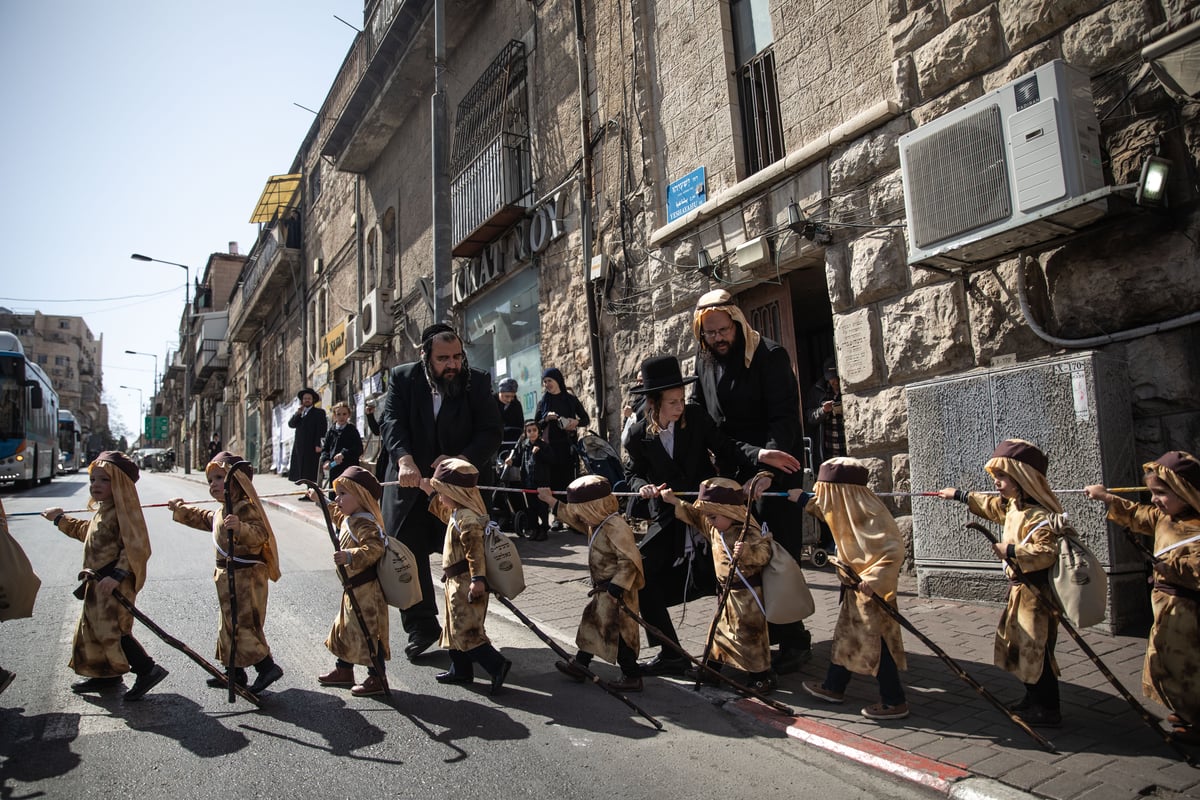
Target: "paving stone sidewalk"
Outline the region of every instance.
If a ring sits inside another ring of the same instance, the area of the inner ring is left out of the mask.
[[[953,673],[915,637],[904,633],[909,670],[902,674],[913,712],[908,719],[880,725],[859,715],[860,708],[878,700],[875,680],[855,675],[843,705],[826,705],[806,694],[800,685],[803,680],[821,680],[827,667],[833,626],[837,615],[838,585],[831,567],[820,570],[804,565],[818,611],[806,622],[813,635],[813,659],[797,674],[782,676],[775,698],[793,707],[800,719],[837,733],[839,740],[883,745],[1039,796],[1056,800],[1104,800],[1120,798],[1200,797],[1200,769],[1189,767],[1149,729],[1066,634],[1060,632],[1056,655],[1061,670],[1063,727],[1041,731],[1059,750],[1055,754],[1044,750]],[[1001,607],[916,597],[914,576],[900,581],[900,612],[1003,702],[1017,701],[1024,691],[1015,678],[992,665],[993,635]],[[522,611],[571,649],[580,612],[587,601],[586,539],[581,533],[552,533],[546,542],[517,539],[528,587],[516,601]],[[1085,630],[1084,638],[1124,686],[1156,716],[1165,716],[1167,710],[1141,696],[1140,674],[1146,638],[1110,635]],[[702,652],[716,599],[703,598],[672,610],[681,641],[690,653]],[[296,496],[265,498],[272,513],[287,512],[324,527],[319,509]],[[296,488],[282,476],[258,475],[254,481],[261,495],[285,493]],[[596,662],[599,673],[615,677],[618,669]]]

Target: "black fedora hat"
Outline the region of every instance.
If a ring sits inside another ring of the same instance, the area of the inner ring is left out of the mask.
[[[630,391],[636,394],[647,394],[688,385],[697,381],[697,376],[683,378],[678,358],[668,355],[647,358],[641,363],[642,382],[639,386],[633,387]]]
[[[320,402],[320,396],[313,388],[306,387],[299,391],[296,396],[298,400],[302,400],[304,395],[308,394],[313,397],[314,404]]]

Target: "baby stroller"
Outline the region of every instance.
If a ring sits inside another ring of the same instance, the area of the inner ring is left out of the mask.
[[[628,485],[624,477],[624,469],[616,450],[604,439],[589,429],[579,437],[576,446],[587,473],[603,476],[611,483],[614,492],[628,491]]]
[[[495,491],[493,495],[491,506],[492,519],[504,530],[509,531],[524,539],[537,530],[537,519],[530,506],[527,494],[522,491]],[[520,466],[515,463],[509,464],[505,463],[516,447],[517,442],[502,442],[500,450],[497,452],[494,466],[498,481],[497,485],[505,489],[524,489]]]
[[[801,557],[810,561],[814,567],[821,568],[827,565],[829,560],[829,553],[821,546],[824,535],[822,524],[818,519],[806,513],[802,515],[801,542]],[[815,473],[813,467],[812,446],[810,437],[803,437],[804,453],[803,490],[812,492],[815,481]]]

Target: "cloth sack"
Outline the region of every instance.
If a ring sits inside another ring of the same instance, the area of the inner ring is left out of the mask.
[[[387,548],[377,564],[377,576],[386,601],[390,605],[402,610],[421,602],[423,595],[418,577],[416,558],[410,549],[396,538],[389,536],[385,536]]]
[[[27,556],[19,544],[9,532],[2,506],[0,506],[0,621],[5,621],[32,616],[33,607],[41,582],[35,573]]]
[[[526,586],[521,562],[517,551],[510,538],[502,533],[497,523],[489,521],[484,533],[484,557],[487,581],[490,589],[505,598],[512,599],[519,595]]]
[[[815,612],[815,603],[800,566],[789,552],[777,542],[772,542],[772,554],[769,562],[762,572],[765,615],[768,622],[782,624],[801,621]]]
[[[1088,627],[1103,622],[1107,611],[1108,580],[1102,563],[1083,543],[1072,526],[1066,522],[1065,515],[1053,515],[1052,523],[1058,536],[1058,557],[1050,573],[1050,584],[1064,617],[1076,627]]]

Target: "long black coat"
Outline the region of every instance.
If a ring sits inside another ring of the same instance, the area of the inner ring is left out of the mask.
[[[642,486],[667,484],[674,492],[696,492],[701,481],[720,475],[744,481],[753,475],[754,466],[735,441],[721,433],[703,407],[690,401],[685,407],[683,417],[675,424],[674,455],[668,455],[658,437],[647,435],[648,420],[644,417],[631,427],[626,445],[626,479],[631,491],[638,492]],[[654,500],[650,502],[656,528],[665,527],[675,522],[674,506]],[[714,467],[709,452],[715,455],[717,463]]]
[[[782,346],[762,336],[749,367],[739,358],[729,364],[717,384],[717,396],[720,407],[720,415],[709,408],[702,388],[707,373],[716,367],[706,357],[696,359],[696,374],[702,379],[697,385],[692,399],[704,408],[713,418],[721,432],[738,442],[749,459],[757,463],[759,449],[766,448],[784,451],[804,462],[803,434],[798,384],[788,353]],[[788,475],[772,470],[776,476],[772,487],[777,490],[802,487],[803,472]]]
[[[480,370],[470,369],[468,389],[461,396],[444,398],[436,422],[433,413],[432,394],[421,363],[415,362],[393,368],[380,422],[383,450],[388,460],[386,480],[397,481],[399,459],[410,454],[423,477],[433,477],[435,460],[440,456],[459,456],[472,463],[480,472],[480,485],[490,485],[494,479],[492,462],[501,442],[503,426],[497,404],[490,391],[490,375]],[[409,514],[416,510],[426,513],[427,497],[421,489],[387,486],[384,491],[383,508],[389,535],[395,536]]]
[[[291,456],[289,471],[289,479],[295,481],[304,478],[316,480],[318,476],[320,455],[317,451],[327,430],[327,418],[324,410],[315,406],[309,408],[308,412],[302,415],[303,406],[288,420],[288,426],[296,430]]]
[[[329,483],[331,488],[333,483],[349,466],[358,466],[364,450],[364,445],[361,435],[353,424],[347,423],[339,432],[334,425],[330,427],[325,437],[321,460],[330,462]],[[334,462],[334,457],[340,454],[344,457],[340,464]]]

